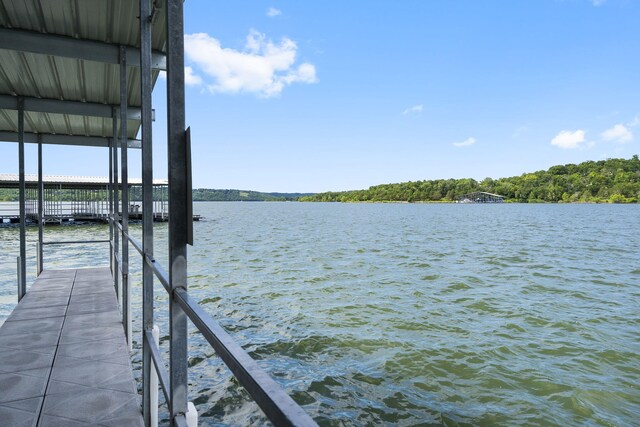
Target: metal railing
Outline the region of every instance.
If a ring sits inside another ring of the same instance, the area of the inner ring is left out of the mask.
[[[172,291],[170,286],[169,275],[159,262],[152,257],[144,253],[142,246],[137,240],[128,234],[123,234],[129,242],[143,258],[143,262],[150,267],[159,281],[172,299],[176,302],[238,380],[270,420],[277,426],[317,426],[313,420],[251,357],[189,294],[187,290],[178,288]],[[160,357],[160,351],[153,338],[151,330],[144,330],[145,344],[149,346],[152,360],[156,370],[161,388],[167,402],[171,402],[170,393],[170,377]],[[122,232],[123,228],[122,223],[116,222],[118,229]]]
[[[112,106],[112,131],[109,140],[109,184],[107,189],[109,210],[109,240],[44,242],[43,232],[45,191],[42,172],[42,138],[38,137],[38,173],[37,196],[37,216],[38,221],[37,274],[43,271],[43,249],[44,245],[110,243],[109,257],[114,285],[121,306],[126,338],[130,348],[132,343],[129,271],[129,243],[142,256],[142,412],[146,426],[153,424],[153,407],[157,408],[157,384],[165,396],[171,425],[186,426],[191,413],[188,401],[188,364],[187,327],[190,320],[270,420],[277,426],[316,426],[315,422],[249,355],[187,292],[187,245],[193,244],[193,231],[190,134],[185,124],[183,0],[139,0],[140,48],[140,91],[142,170],[142,243],[129,235],[128,209],[129,203],[127,154],[128,144],[127,131],[129,94],[127,46],[119,46],[119,107]],[[168,226],[169,246],[168,273],[153,257],[153,177],[151,92],[157,71],[152,65],[152,23],[160,10],[165,19],[167,60],[166,67],[168,190],[166,197],[170,219]],[[18,275],[18,299],[26,293],[26,190],[24,172],[24,105],[21,96],[18,103],[20,254],[17,259]],[[169,295],[169,345],[170,361],[168,371],[160,355],[159,346],[153,337],[154,323],[154,277],[158,280]],[[157,374],[157,382],[152,377],[152,368]]]
[[[177,288],[171,291],[169,275],[162,265],[153,257],[144,253],[141,243],[124,231],[122,223],[111,218],[111,222],[143,258],[143,262],[149,267],[165,290],[186,315],[270,420],[277,426],[317,426],[313,420],[256,362],[183,288]],[[144,344],[149,349],[152,363],[158,379],[159,386],[168,405],[172,403],[170,373],[161,357],[159,348],[151,329],[144,329],[143,334]],[[42,246],[57,245],[110,243],[113,251],[113,242],[108,239],[97,239],[95,240],[74,240],[42,242]],[[179,416],[174,420],[177,425],[187,426],[185,417]],[[125,330],[131,330],[131,317],[122,320]],[[40,259],[40,243],[37,243],[38,265],[44,264]],[[120,262],[120,254],[116,251],[112,256]],[[128,310],[123,300],[123,314]],[[120,275],[124,274],[121,268],[116,268]],[[125,290],[115,288],[118,294]],[[20,261],[18,256],[18,266]]]
[[[115,261],[114,278],[114,286],[121,299],[128,290],[118,287],[119,283],[123,285],[128,282],[115,280],[118,273],[122,276],[128,273],[121,268],[121,258],[119,250],[124,250],[129,242],[142,257],[143,264],[147,265],[168,294],[170,298],[191,321],[269,419],[275,426],[317,426],[313,420],[256,362],[189,294],[185,288],[171,288],[169,275],[162,265],[152,256],[144,252],[142,244],[124,230],[123,224],[110,217],[110,224],[115,226],[119,232],[114,232],[113,237],[120,233],[123,237],[122,248],[116,248],[113,241],[108,239],[53,241],[36,243],[38,275],[41,273],[43,264],[43,247],[51,245],[90,244],[110,243],[110,251]],[[172,405],[173,401],[171,393],[171,376],[160,354],[159,345],[154,337],[152,328],[143,328],[143,344],[149,351],[151,364],[154,368],[160,388],[168,405]],[[130,300],[122,299],[123,325],[128,333],[127,339],[131,344],[131,316],[124,316],[129,311]],[[173,421],[175,425],[188,427],[184,414],[178,414]],[[22,279],[20,272],[21,259],[17,256],[18,274],[18,283]],[[187,334],[185,329],[179,332]]]

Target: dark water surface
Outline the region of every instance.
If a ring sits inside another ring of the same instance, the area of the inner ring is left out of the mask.
[[[190,249],[190,292],[321,425],[476,425],[529,426],[636,425],[640,419],[640,233],[640,205],[461,205],[246,203],[196,203],[194,210],[207,219],[195,225],[195,247]],[[263,417],[196,331],[190,334],[190,392],[204,425],[265,424]],[[17,228],[0,228],[0,321],[7,316],[15,303],[15,278],[18,235]],[[46,269],[108,263],[108,246],[104,244],[47,248]],[[105,226],[46,228],[47,241],[109,237]],[[163,288],[156,286],[157,318],[165,351],[168,312]],[[156,225],[157,257],[166,265],[166,224]],[[132,255],[135,311],[140,307],[140,261]],[[36,229],[29,229],[29,283],[34,279]],[[138,337],[140,316],[137,312],[133,331]],[[135,343],[134,363],[140,363],[139,346]],[[133,234],[140,234],[140,226],[132,226]]]

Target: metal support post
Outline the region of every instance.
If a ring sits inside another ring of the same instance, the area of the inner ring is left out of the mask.
[[[26,292],[26,221],[25,198],[25,164],[24,141],[24,104],[22,98],[18,98],[18,114],[19,164],[19,204],[20,226],[20,247],[19,251],[20,255],[18,294],[18,301],[20,301]]]
[[[41,264],[42,260],[42,245],[40,241],[36,242],[36,265],[37,269],[36,273],[38,277],[42,272],[40,269]]]
[[[122,270],[122,306],[123,324],[130,352],[132,350],[130,293],[128,276],[129,274],[129,268],[128,263],[129,259],[128,222],[129,201],[128,182],[127,131],[127,107],[128,103],[127,82],[127,73],[126,50],[125,46],[120,46],[120,132],[121,154],[121,174],[122,196],[122,254],[121,258]]]
[[[22,299],[21,298],[20,294],[21,290],[22,279],[21,274],[21,258],[19,255],[17,258],[16,256],[17,266],[17,284],[18,300]]]
[[[114,264],[113,273],[114,285],[117,297],[120,303],[121,294],[119,287],[119,283],[120,269],[118,260],[119,244],[119,234],[117,226],[119,219],[119,203],[118,164],[118,153],[117,149],[118,133],[116,109],[113,109],[113,130],[112,147],[113,191],[113,214],[112,218],[113,226],[113,258]]]
[[[152,15],[150,0],[140,0],[140,49],[141,113],[142,163],[142,237],[143,252],[146,256],[153,257],[153,167],[152,144],[152,98],[151,51],[152,47],[151,34]],[[145,331],[154,328],[153,297],[154,274],[150,265],[143,258],[143,278],[142,289],[143,309],[142,348],[143,368],[142,376],[143,386],[143,414],[145,426],[157,426],[157,397],[158,393],[157,376],[154,383],[150,374],[155,374],[155,370],[151,366],[151,353],[147,341],[144,337]],[[154,413],[156,424],[153,424]]]
[[[43,253],[44,211],[44,202],[43,195],[44,191],[43,176],[42,141],[40,135],[38,138],[38,186],[37,190],[38,228],[37,263],[37,277],[43,272]]]
[[[170,375],[171,393],[170,414],[171,424],[175,425],[177,417],[184,417],[187,411],[187,317],[179,305],[174,290],[180,288],[187,290],[187,176],[187,160],[185,138],[184,49],[183,0],[167,0],[167,115],[168,133],[167,137],[168,153],[169,203],[169,269],[170,285],[172,292],[170,296]]]
[[[149,425],[152,427],[158,427],[158,395],[159,397],[158,388],[158,378],[155,366],[151,366],[153,363],[150,357],[150,376],[148,384],[149,386],[148,394],[149,406]],[[159,349],[159,328],[157,325],[153,325],[152,329],[152,333],[155,344]],[[145,424],[146,422],[146,413],[145,416]],[[147,342],[146,338],[143,342]]]
[[[114,243],[113,239],[114,229],[114,225],[112,220],[114,212],[113,203],[113,147],[113,138],[111,138],[109,145],[109,183],[107,188],[108,200],[108,213],[107,218],[109,218],[109,228],[110,252],[109,250],[110,258],[110,265],[112,277],[116,274],[114,266],[114,259],[113,255],[114,251]]]

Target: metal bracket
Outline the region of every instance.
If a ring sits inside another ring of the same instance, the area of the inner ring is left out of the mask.
[[[191,142],[190,127],[188,127],[185,132],[186,167],[186,192],[187,202],[186,211],[187,209],[186,222],[187,238],[186,243],[193,246],[193,211],[192,188],[192,172],[191,149]]]

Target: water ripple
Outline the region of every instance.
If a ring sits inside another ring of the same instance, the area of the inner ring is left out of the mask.
[[[364,425],[476,425],[529,426],[635,425],[640,417],[640,299],[638,255],[640,229],[640,206],[562,205],[514,205],[488,206],[381,204],[201,203],[194,210],[212,220],[195,223],[196,245],[189,249],[190,290],[208,312],[323,426]],[[201,336],[190,328],[190,394],[199,411],[202,425],[265,425],[264,418]],[[0,228],[2,253],[9,258],[1,264],[0,316],[6,316],[14,303],[17,229]],[[65,228],[47,231],[47,240],[79,240],[97,232],[109,234],[105,227]],[[162,330],[161,349],[167,356],[167,294],[160,288],[156,289],[156,318]],[[166,224],[156,226],[156,256],[166,265]],[[46,264],[51,267],[65,265],[75,248],[61,248],[60,252],[47,254]],[[103,259],[106,249],[86,247],[76,260],[80,265]],[[132,283],[140,283],[140,266],[136,256],[132,263]],[[135,341],[134,374],[140,377],[139,344]],[[134,310],[140,309],[140,291],[137,285],[133,294]],[[140,334],[140,317],[135,318],[134,337]],[[35,242],[35,230],[28,230],[29,245]]]

